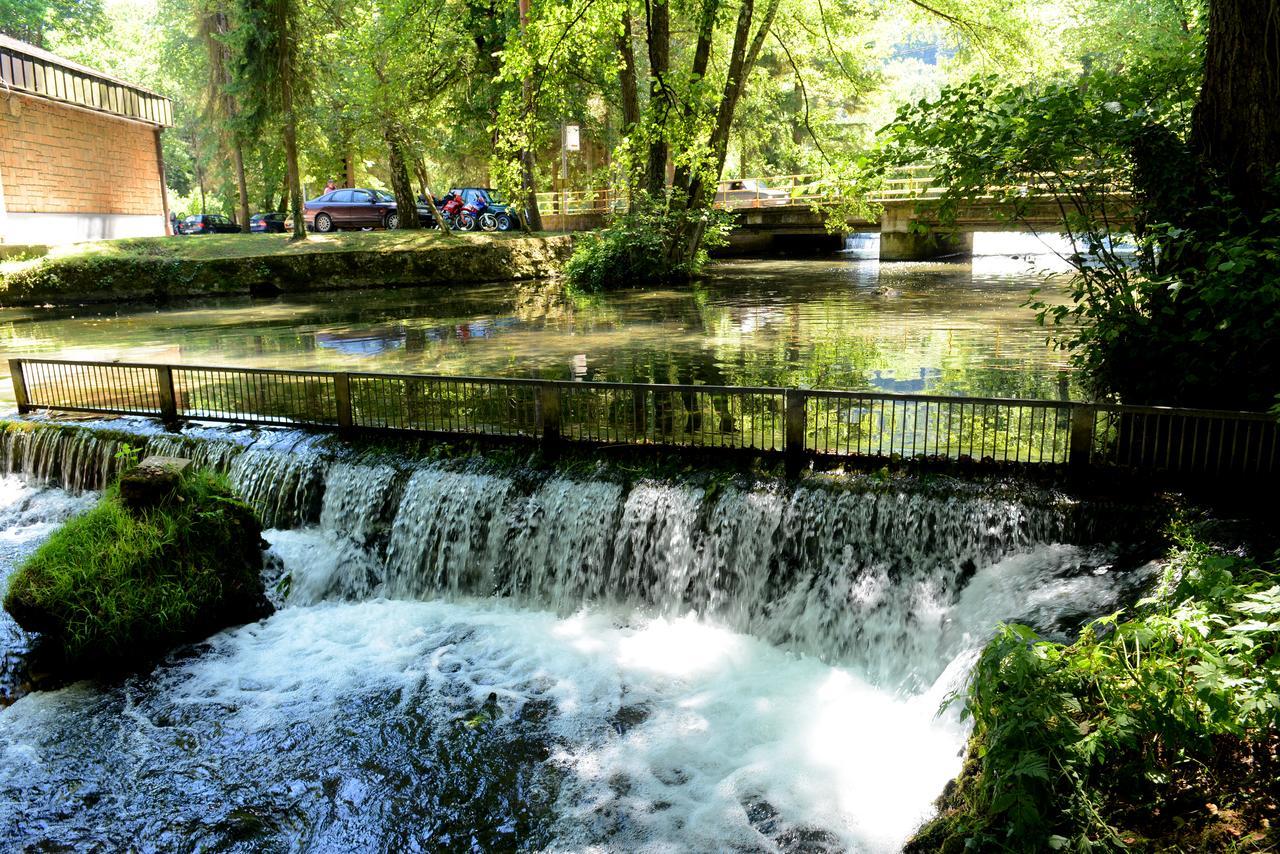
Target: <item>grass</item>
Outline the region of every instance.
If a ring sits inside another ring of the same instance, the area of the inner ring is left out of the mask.
[[[251,509],[233,497],[225,480],[205,472],[183,477],[170,500],[146,511],[132,511],[121,504],[118,487],[109,488],[94,509],[70,520],[44,543],[12,577],[3,605],[25,629],[42,633],[71,664],[120,663],[153,660],[177,643],[201,637],[221,628],[260,617],[264,608],[261,572],[260,526]]]

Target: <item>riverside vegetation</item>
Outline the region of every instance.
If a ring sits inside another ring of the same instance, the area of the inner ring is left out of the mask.
[[[0,305],[62,304],[248,294],[259,295],[304,291],[501,281],[543,278],[557,272],[572,247],[568,236],[483,235],[443,235],[438,232],[389,232],[310,235],[305,241],[290,241],[279,235],[209,235],[196,238],[135,238],[59,247],[43,257],[0,264]]]
[[[178,476],[166,487],[142,501],[125,501],[119,481],[107,489],[96,506],[62,526],[13,574],[3,605],[21,627],[40,634],[54,656],[74,671],[86,668],[128,669],[155,661],[176,644],[201,638],[225,627],[255,620],[270,613],[262,581],[261,525],[250,507],[234,497],[225,478],[202,471]]]
[[[1070,645],[1043,641],[1027,626],[1005,625],[982,654],[964,698],[974,725],[966,768],[939,801],[940,815],[917,833],[908,852],[1009,851],[1265,851],[1280,845],[1277,780],[1280,776],[1280,591],[1274,563],[1261,563],[1216,550],[1181,528],[1161,585],[1124,620],[1120,612],[1094,621]]]

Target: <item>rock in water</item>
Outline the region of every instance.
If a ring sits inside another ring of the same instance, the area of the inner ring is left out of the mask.
[[[175,493],[183,474],[191,465],[191,460],[175,457],[149,456],[136,466],[122,474],[119,481],[120,498],[124,506],[132,510],[141,510],[158,506]]]
[[[68,521],[13,575],[3,604],[22,628],[38,633],[70,670],[135,668],[156,660],[177,644],[197,640],[226,627],[256,620],[271,613],[262,582],[261,524],[250,508],[234,497],[224,479],[163,460],[140,465],[109,490],[93,509]]]

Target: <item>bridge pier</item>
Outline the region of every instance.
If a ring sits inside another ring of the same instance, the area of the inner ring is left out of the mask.
[[[943,232],[931,230],[922,233],[915,231],[892,231],[886,230],[881,232],[879,256],[879,261],[922,261],[954,256],[968,257],[972,255],[973,245],[973,232]]]

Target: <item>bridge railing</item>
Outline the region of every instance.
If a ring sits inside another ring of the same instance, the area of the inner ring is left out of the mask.
[[[720,209],[735,210],[789,206],[810,207],[833,201],[853,188],[836,180],[816,173],[795,174],[723,179],[718,185],[713,206]],[[539,209],[545,215],[604,215],[625,210],[630,197],[625,189],[601,188],[597,189],[538,193]],[[865,201],[875,204],[935,200],[943,196],[948,188],[935,182],[935,176],[929,167],[920,166],[901,169],[881,181],[880,185],[866,193]],[[1055,188],[1048,182],[1027,175],[1024,180],[1008,186],[993,188],[985,198],[993,198],[1002,193],[1023,196],[1052,194]],[[1098,189],[1116,197],[1124,197],[1128,190],[1117,184],[1109,183]],[[1064,181],[1077,173],[1063,173]],[[1079,173],[1093,177],[1096,173]]]
[[[1051,466],[1119,468],[1178,476],[1269,477],[1280,471],[1280,424],[1269,414],[1042,400],[906,395],[821,389],[595,382],[91,362],[31,358],[9,360],[19,412],[42,410],[152,416],[173,423],[188,420],[305,427],[341,431],[381,431],[592,444],[740,450],[803,457],[962,460]]]

